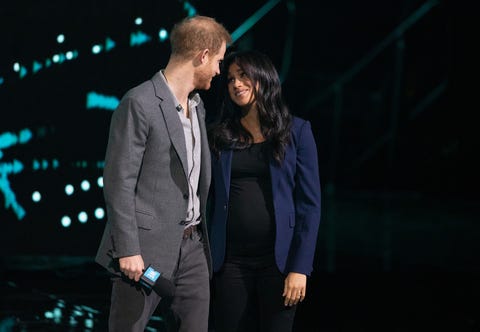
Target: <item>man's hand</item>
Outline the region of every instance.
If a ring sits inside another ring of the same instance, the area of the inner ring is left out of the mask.
[[[119,258],[119,263],[120,271],[130,279],[134,280],[138,282],[144,270],[144,262],[141,255],[135,255],[133,256],[128,256]]]

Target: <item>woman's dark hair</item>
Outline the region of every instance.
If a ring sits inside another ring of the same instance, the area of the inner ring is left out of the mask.
[[[279,162],[283,161],[286,147],[290,139],[291,115],[283,99],[280,80],[276,69],[271,60],[265,55],[257,51],[248,50],[232,52],[226,56],[223,62],[223,69],[220,77],[219,114],[209,130],[209,142],[213,153],[218,156],[220,151],[227,148],[242,149],[249,147],[253,143],[253,138],[247,130],[241,125],[240,120],[244,115],[240,107],[231,101],[228,91],[228,70],[231,64],[236,63],[251,81],[254,88],[254,94],[259,117],[262,134],[271,145],[273,157]]]

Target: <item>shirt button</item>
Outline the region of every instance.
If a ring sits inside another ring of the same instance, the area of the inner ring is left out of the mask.
[[[225,211],[227,210],[227,206],[226,203],[223,207]]]

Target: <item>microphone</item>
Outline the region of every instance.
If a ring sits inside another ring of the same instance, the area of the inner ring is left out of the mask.
[[[184,110],[181,104],[178,104],[176,107],[177,111],[179,112]]]
[[[160,272],[156,271],[150,264],[141,276],[140,280],[140,284],[142,284],[146,289],[150,291],[153,289],[159,296],[164,297],[173,297],[175,292],[175,287],[173,283],[169,280],[163,277]]]

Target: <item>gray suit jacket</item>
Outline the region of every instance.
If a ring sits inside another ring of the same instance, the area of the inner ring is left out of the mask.
[[[174,100],[168,87],[157,73],[151,79],[128,91],[112,115],[105,161],[104,178],[104,194],[108,219],[101,243],[96,256],[96,262],[115,274],[119,274],[117,257],[141,254],[146,265],[150,264],[166,278],[171,278],[177,263],[184,226],[182,222],[186,217],[188,201],[187,166],[186,146],[182,125],[177,112]],[[211,258],[205,218],[207,197],[211,176],[211,162],[205,126],[205,109],[202,101],[197,107],[197,112],[201,134],[201,168],[198,192],[200,199],[202,220],[200,225],[203,231],[205,252],[211,274]]]

